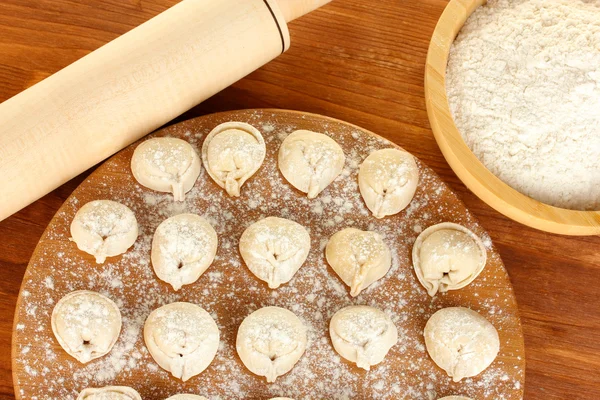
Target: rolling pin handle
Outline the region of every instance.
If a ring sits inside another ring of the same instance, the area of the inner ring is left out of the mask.
[[[290,22],[330,2],[332,0],[277,0],[277,2],[286,22]]]

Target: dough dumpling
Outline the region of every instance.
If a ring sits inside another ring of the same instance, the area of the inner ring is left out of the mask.
[[[134,152],[131,162],[131,170],[138,183],[150,189],[162,192],[172,192],[175,201],[183,201],[186,193],[192,189],[200,173],[201,165],[199,157],[192,145],[182,139],[166,137],[148,139],[138,145]]]
[[[206,397],[192,394],[177,394],[172,396],[165,400],[208,400]]]
[[[485,370],[494,360],[498,354],[500,345],[498,333],[492,324],[475,311],[462,307],[451,307],[441,309],[431,316],[424,329],[424,337],[427,350],[433,361],[449,375],[455,383],[466,377],[473,377]]]
[[[398,342],[398,331],[391,319],[382,311],[373,307],[362,305],[346,307],[336,312],[330,322],[330,335],[334,348],[343,358],[355,363],[358,367],[369,371],[370,367],[383,361],[388,352]]]
[[[370,231],[363,231],[353,228],[346,228],[334,234],[329,240],[326,247],[326,260],[332,268],[350,289],[351,296],[358,296],[362,290],[386,275],[391,266],[391,253],[389,248],[378,233]]]
[[[97,388],[89,388],[85,389],[78,395],[77,400],[142,400],[140,394],[132,388],[124,386],[107,386],[109,387]]]
[[[324,134],[303,130],[297,130],[285,138],[281,145],[278,155],[278,163],[280,171],[288,182],[297,189],[307,194],[308,199],[314,198],[330,184],[342,171],[346,160],[342,149],[335,140]]]
[[[430,296],[434,296],[438,291],[443,292],[463,288],[473,281],[482,271],[486,265],[487,253],[484,245],[477,235],[463,226],[452,223],[441,223],[428,228],[419,235],[413,246],[412,256],[415,272],[420,282],[427,290]]]
[[[249,226],[241,236],[239,246],[242,257],[249,269],[260,279],[268,283],[269,287],[273,289],[277,288],[283,283],[287,283],[304,263],[310,251],[310,237],[308,231],[301,225],[291,220],[275,217],[268,217]]]
[[[84,364],[92,360],[103,356],[110,351],[118,339],[122,325],[121,314],[118,307],[113,301],[97,292],[80,290],[68,294],[59,300],[53,310],[51,318],[52,330],[58,342],[65,351],[80,362]]]
[[[126,252],[135,242],[138,236],[138,225],[135,215],[127,206],[111,200],[96,200],[87,203],[77,211],[70,226],[70,232],[73,240],[79,249],[95,257],[97,263],[104,263],[107,257],[117,256]]]
[[[157,276],[162,280],[172,285],[173,289],[177,291],[184,285],[193,283],[203,274],[213,261],[217,252],[218,240],[215,230],[203,217],[193,214],[179,214],[164,221],[159,225],[155,232],[152,243],[151,259],[153,268]]]
[[[254,127],[248,124],[240,122],[227,122],[219,125],[212,130],[204,141],[202,149],[202,160],[205,168],[213,180],[231,196],[238,197],[242,186],[261,166],[266,154],[266,145],[260,132]]]
[[[394,148],[373,151],[362,163],[359,170],[358,179],[360,192],[367,206],[376,218],[381,218],[399,213],[410,203],[416,191],[419,178],[419,172],[414,157],[408,153]]]
[[[236,347],[239,357],[247,368],[254,374],[266,377],[267,382],[275,382],[276,378],[290,371],[303,355],[307,345],[307,330],[300,319],[293,312],[277,307],[264,307],[247,316],[240,325],[237,336]]]
[[[175,377],[185,381],[205,370],[213,360],[218,350],[220,337],[218,326],[208,312],[199,306],[194,304],[183,302],[176,302],[161,307],[153,311],[148,317],[144,326],[144,339],[149,352],[160,367],[170,372]]]

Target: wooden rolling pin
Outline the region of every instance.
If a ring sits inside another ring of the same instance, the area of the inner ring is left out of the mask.
[[[178,4],[23,92],[0,104],[0,220],[4,219],[90,167],[164,124],[270,61],[288,49],[290,40],[286,23],[319,7],[331,0],[183,0]]]

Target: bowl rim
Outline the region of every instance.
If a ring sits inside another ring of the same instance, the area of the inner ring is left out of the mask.
[[[502,181],[487,169],[467,146],[453,120],[446,92],[446,70],[451,46],[455,38],[467,19],[480,5],[484,4],[487,0],[450,0],[437,23],[429,45],[425,69],[425,97],[428,116],[435,139],[449,165],[462,182],[478,197],[497,211],[522,224],[547,232],[568,235],[600,235],[600,211],[578,211],[556,207],[540,202],[517,191]]]

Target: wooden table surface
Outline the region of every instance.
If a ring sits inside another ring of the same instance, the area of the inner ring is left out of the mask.
[[[323,114],[357,124],[393,140],[423,160],[454,188],[488,231],[501,254],[511,277],[519,304],[525,337],[527,361],[525,399],[600,399],[600,237],[565,237],[539,232],[515,223],[496,212],[470,193],[452,172],[437,147],[428,123],[423,92],[423,72],[429,39],[447,0],[336,0],[324,8],[290,24],[292,47],[287,53],[179,118],[184,119],[212,112],[235,109],[269,107],[293,109]],[[0,102],[7,99],[169,7],[178,0],[0,0]],[[36,243],[55,212],[71,192],[87,176],[89,170],[0,224],[0,399],[13,399],[10,350],[13,313],[21,280]]]

